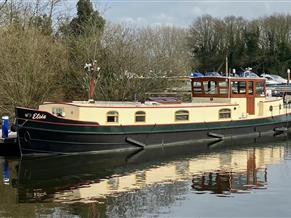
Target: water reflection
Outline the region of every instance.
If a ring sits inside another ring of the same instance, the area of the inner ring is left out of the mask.
[[[3,174],[3,184],[8,185],[9,185],[10,180],[9,175],[9,170],[8,161],[6,160],[4,160],[3,165],[3,172],[2,170]]]
[[[180,201],[184,201],[187,195],[202,194],[229,197],[235,197],[240,193],[250,193],[255,190],[268,188],[268,166],[276,164],[289,157],[289,150],[284,140],[266,145],[237,146],[232,142],[232,148],[226,147],[221,149],[207,150],[198,150],[191,147],[153,149],[135,153],[124,153],[78,156],[64,156],[33,158],[25,158],[21,160],[0,158],[2,181],[0,188],[1,197],[0,202],[0,216],[15,216],[25,210],[33,217],[45,214],[60,213],[55,216],[78,215],[87,217],[110,216],[146,216],[146,214],[159,214],[161,209],[175,204]]]
[[[228,164],[221,167],[215,171],[207,172],[200,173],[193,176],[192,183],[192,188],[199,193],[206,193],[203,191],[209,191],[214,194],[224,194],[222,196],[227,196],[233,193],[246,193],[252,189],[259,189],[266,188],[267,180],[267,170],[266,165],[269,162],[264,162],[266,156],[273,164],[276,160],[280,161],[282,157],[281,147],[276,149],[272,148],[265,149],[261,148],[262,149],[252,149],[244,151],[239,153],[240,156],[246,153],[246,164],[240,161],[239,166],[236,161],[241,157],[237,157],[233,152],[233,155],[228,155],[229,160]],[[233,169],[228,166],[232,166],[231,161],[235,161],[235,168]],[[230,160],[231,157],[235,160]],[[256,160],[258,157],[259,161]]]

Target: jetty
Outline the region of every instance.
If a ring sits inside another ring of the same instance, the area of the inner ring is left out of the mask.
[[[6,138],[2,138],[2,132],[0,128],[0,147],[2,143],[3,144],[16,144],[17,142],[17,133],[15,132],[11,132],[10,130],[8,137]]]
[[[0,128],[0,156],[19,156],[20,154],[19,148],[17,142],[17,132],[15,132],[9,131],[9,134],[7,138],[2,138],[2,131]]]

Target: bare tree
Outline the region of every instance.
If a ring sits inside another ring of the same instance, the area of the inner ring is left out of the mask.
[[[1,94],[0,99],[1,111],[12,112],[15,106],[37,107],[42,102],[48,100],[52,100],[56,98],[61,99],[61,84],[59,84],[59,79],[67,68],[67,59],[65,49],[61,43],[54,41],[52,37],[42,35],[39,31],[36,35],[37,30],[33,29],[25,30],[12,26],[9,29],[0,31],[0,53],[1,57],[0,64],[0,90]]]
[[[9,0],[5,0],[0,6],[0,11],[4,8],[8,1]]]

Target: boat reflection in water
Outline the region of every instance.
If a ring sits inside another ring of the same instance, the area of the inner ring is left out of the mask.
[[[74,156],[24,157],[20,160],[6,159],[0,159],[2,180],[0,187],[0,217],[20,217],[25,210],[28,217],[45,215],[58,212],[54,216],[66,216],[79,215],[83,217],[102,217],[106,216],[115,217],[123,216],[128,217],[134,217],[159,215],[166,208],[173,208],[178,202],[182,202],[190,196],[193,204],[198,204],[205,196],[210,202],[209,198],[219,196],[232,196],[234,200],[240,197],[237,193],[250,193],[254,189],[265,189],[258,192],[267,192],[268,188],[267,184],[269,164],[273,165],[282,161],[288,150],[285,141],[270,142],[271,139],[265,139],[268,143],[254,145],[253,141],[249,141],[250,146],[243,146],[234,141],[230,141],[216,147],[205,149],[205,145],[170,147],[147,149],[133,153],[120,153]],[[171,216],[172,212],[167,212]]]
[[[159,184],[163,185],[184,182],[188,182],[196,193],[208,191],[215,194],[222,194],[241,193],[254,188],[266,188],[267,180],[267,164],[273,164],[278,162],[283,159],[284,151],[284,146],[269,147],[267,146],[259,147],[240,148],[230,150],[226,149],[216,149],[209,153],[193,151],[190,147],[181,148],[153,149],[145,150],[134,154],[130,153],[121,153],[97,155],[77,156],[61,156],[34,158],[25,158],[21,160],[18,182],[18,196],[19,202],[39,202],[44,201],[68,203],[79,202],[87,203],[97,201],[97,202],[110,196],[118,196],[127,193],[135,192],[144,188],[155,187]]]
[[[252,189],[265,189],[267,184],[267,169],[264,163],[258,166],[257,165],[256,156],[263,158],[259,154],[258,156],[256,150],[252,151],[248,151],[247,154],[248,155],[247,160],[246,169],[242,169],[234,171],[229,171],[230,169],[222,170],[220,169],[218,170],[194,175],[192,181],[192,188],[200,194],[209,191],[214,194],[221,194],[218,196],[228,196],[232,193],[248,193]],[[278,152],[276,157],[280,160],[281,154],[280,148]],[[274,159],[269,163],[274,163]],[[265,150],[263,155],[266,155]]]

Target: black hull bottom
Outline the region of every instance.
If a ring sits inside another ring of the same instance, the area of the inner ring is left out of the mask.
[[[277,123],[277,124],[257,126],[219,129],[199,130],[183,132],[159,133],[141,134],[143,133],[131,134],[75,134],[23,128],[19,129],[19,141],[21,149],[23,155],[50,155],[61,154],[100,153],[117,152],[129,150],[136,150],[151,147],[155,147],[179,145],[188,145],[200,143],[204,143],[206,147],[215,146],[216,143],[225,139],[252,137],[253,138],[260,137],[266,134],[279,135],[287,131],[286,123]]]

